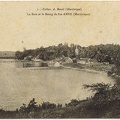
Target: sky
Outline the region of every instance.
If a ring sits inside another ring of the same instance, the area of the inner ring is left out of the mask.
[[[0,51],[14,51],[23,50],[24,46],[27,49],[33,49],[38,48],[42,46],[46,47],[47,46],[53,45],[57,45],[61,43],[67,43],[70,45],[71,43],[78,44],[82,46],[85,46],[101,44],[120,44],[120,2],[0,2]],[[65,12],[80,13],[90,13],[90,15],[84,16],[85,15],[69,16],[54,16],[46,15],[42,16],[42,15],[37,16],[33,15],[29,15],[27,14],[36,13],[67,13]],[[80,11],[76,11],[74,10],[70,11],[62,10],[64,11],[40,10],[44,8],[54,9],[61,8],[79,8],[83,9]],[[36,10],[39,9],[38,11]]]

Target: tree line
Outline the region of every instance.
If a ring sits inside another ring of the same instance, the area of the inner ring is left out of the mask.
[[[109,44],[103,45],[105,44],[95,45],[91,45],[87,47],[83,47],[79,45],[77,45],[71,44],[69,47],[67,43],[65,44],[60,43],[59,45],[55,46],[55,45],[47,47],[43,47],[41,46],[40,48],[25,50],[23,52],[19,51],[18,50],[15,54],[16,59],[18,59],[23,60],[25,57],[30,56],[34,58],[34,57],[38,57],[36,58],[41,59],[45,61],[48,60],[52,60],[56,58],[62,57],[63,56],[72,58],[72,59],[76,57],[75,55],[75,51],[76,47],[76,45],[78,50],[79,50],[78,56],[79,60],[81,58],[88,58],[95,59],[99,62],[109,62],[111,64],[115,63],[117,61],[119,62],[119,60],[120,54],[119,56],[120,50],[120,45],[114,44]],[[116,63],[116,64],[120,64],[118,63]]]

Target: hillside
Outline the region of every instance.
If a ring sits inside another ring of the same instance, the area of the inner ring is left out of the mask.
[[[11,51],[0,51],[0,58],[15,58],[15,52]]]

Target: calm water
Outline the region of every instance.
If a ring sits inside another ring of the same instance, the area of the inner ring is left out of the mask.
[[[32,69],[16,68],[14,63],[1,62],[4,60],[0,60],[0,108],[1,108],[9,110],[15,110],[15,109],[20,107],[23,103],[27,103],[33,98],[35,98],[38,103],[40,103],[44,101],[47,101],[57,103],[63,103],[61,104],[67,103],[72,99],[76,98],[77,99],[83,99],[92,95],[92,93],[88,91],[83,89],[83,84],[89,84],[101,82],[115,84],[116,82],[105,74],[99,73],[94,73],[82,71],[73,70],[69,69],[47,70],[43,69],[44,70],[34,70]],[[6,60],[4,61],[8,61],[10,60]]]

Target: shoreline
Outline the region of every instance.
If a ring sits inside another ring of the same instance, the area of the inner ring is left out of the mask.
[[[120,75],[118,75],[114,73],[111,75],[109,76],[116,79],[120,79]]]
[[[63,68],[70,69],[71,69],[79,71],[83,71],[87,72],[96,73],[107,74],[107,72],[105,71],[97,71],[97,70],[82,68],[84,69],[70,67],[65,67]]]
[[[70,67],[69,65],[69,67],[64,65],[60,67],[26,67],[21,69],[28,70],[59,70],[66,69],[70,69],[74,70],[87,72],[94,73],[107,74],[107,71],[103,71],[99,70],[99,71],[94,69],[84,68]]]

